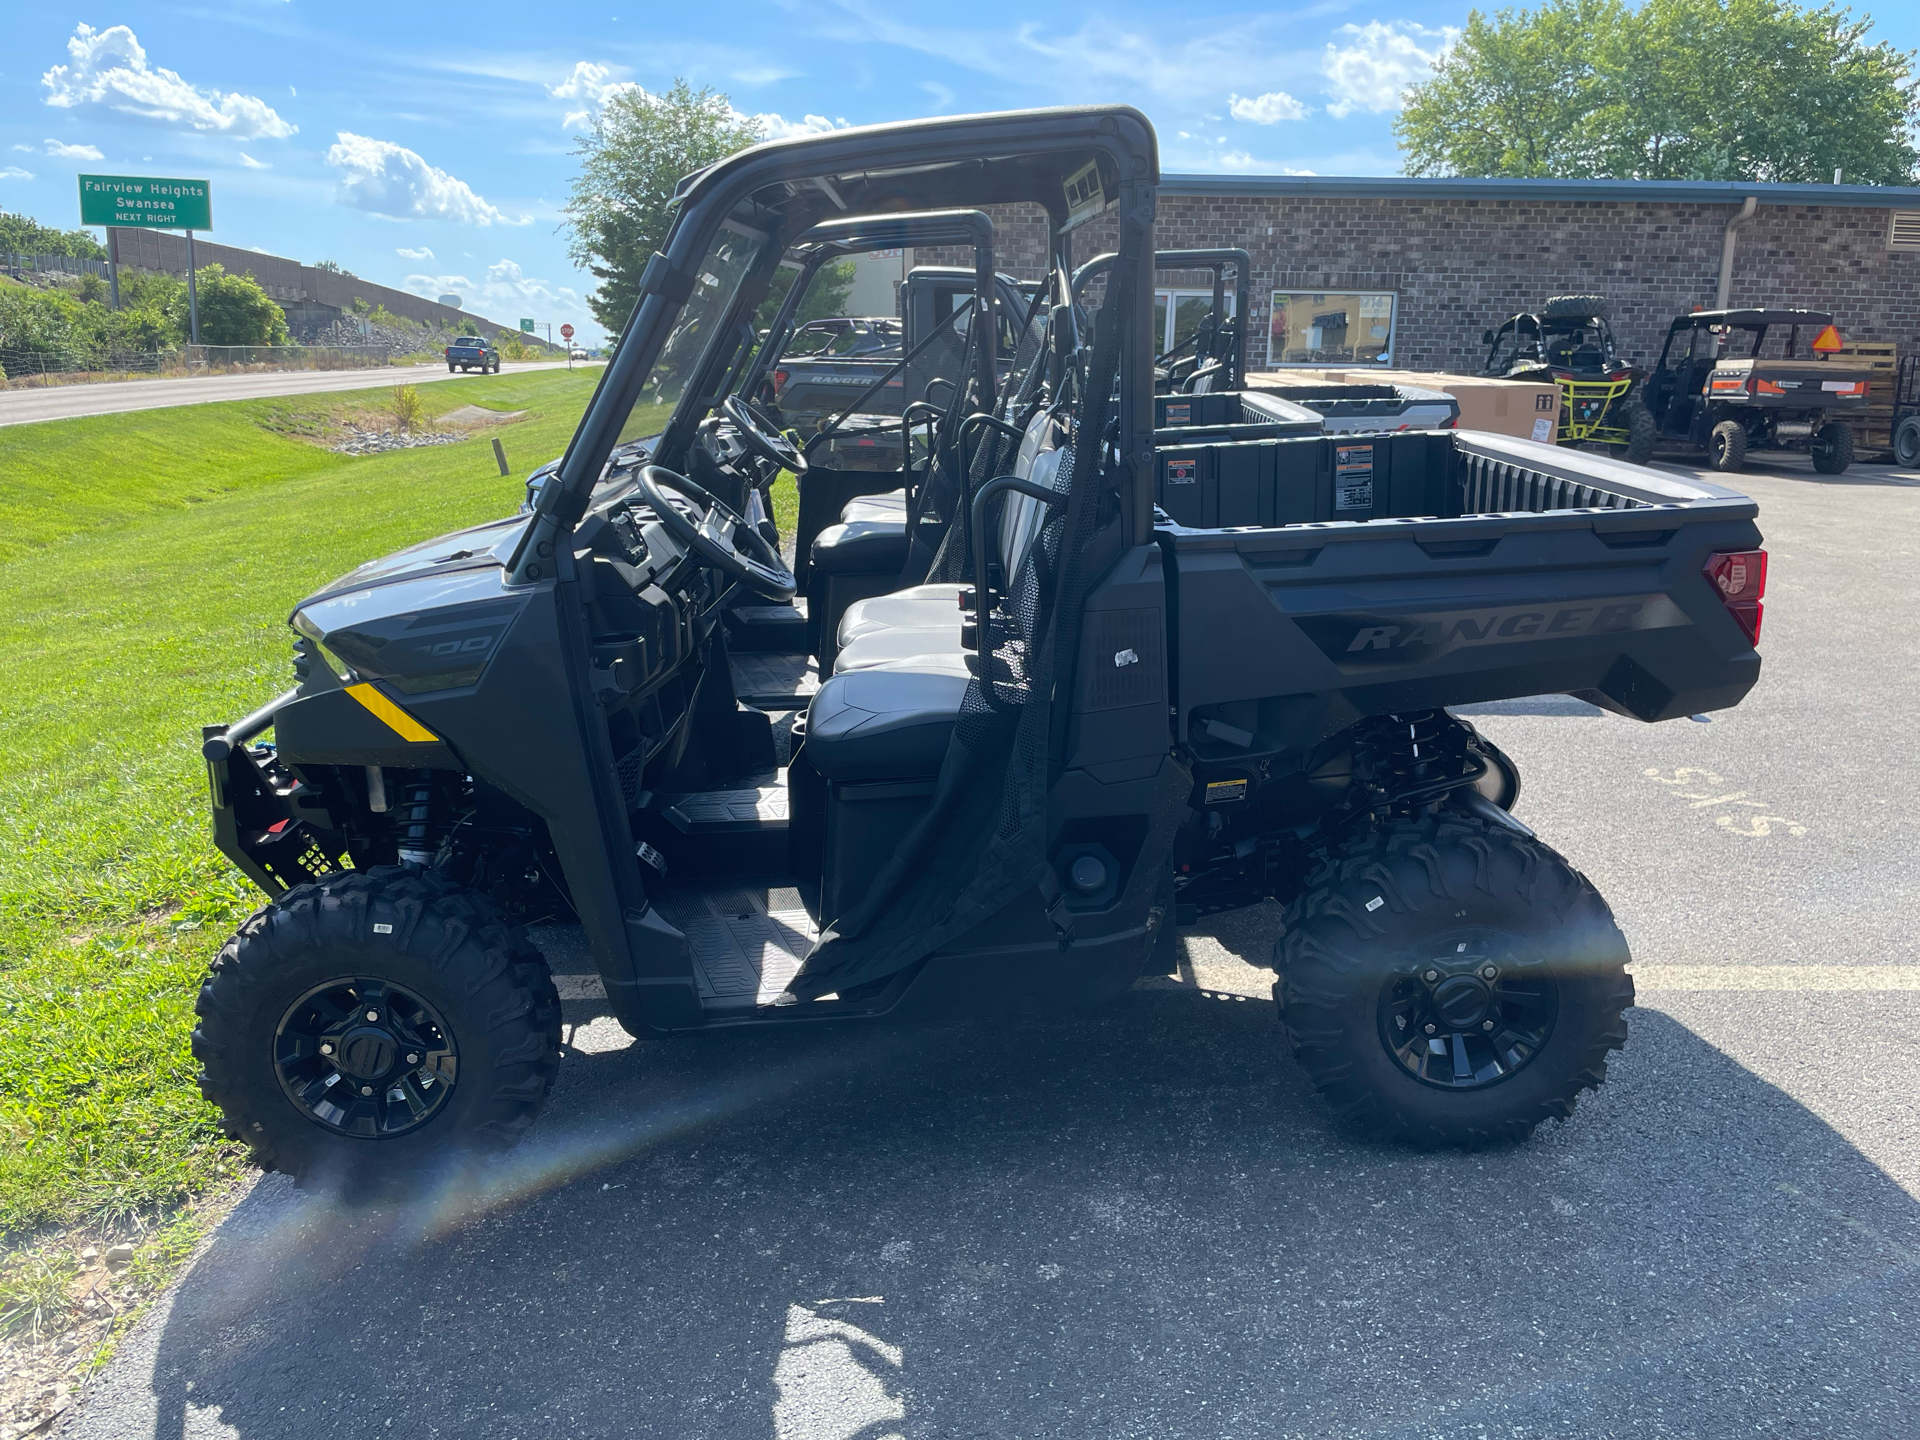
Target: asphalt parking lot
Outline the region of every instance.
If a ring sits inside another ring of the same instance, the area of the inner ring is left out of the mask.
[[[1595,879],[1633,943],[1642,1000],[1607,1087],[1525,1147],[1474,1155],[1409,1153],[1338,1135],[1278,1040],[1265,971],[1278,913],[1245,911],[1186,937],[1182,970],[1085,1019],[938,1033],[739,1036],[640,1044],[585,1016],[546,1121],[497,1176],[503,1197],[484,1211],[335,1212],[268,1176],[127,1344],[64,1433],[83,1437],[616,1436],[669,1440],[1080,1437],[1442,1437],[1453,1440],[1600,1440],[1604,1437],[1909,1437],[1920,1433],[1920,884],[1914,782],[1920,475],[1864,464],[1835,479],[1785,461],[1735,482],[1758,497],[1771,560],[1761,686],[1739,710],[1650,728],[1563,700],[1507,703],[1473,716],[1522,766],[1520,816]]]

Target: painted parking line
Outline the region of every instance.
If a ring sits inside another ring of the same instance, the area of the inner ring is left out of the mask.
[[[1724,991],[1920,991],[1920,964],[1899,966],[1748,965],[1740,966],[1637,964],[1629,967],[1639,993],[1655,990]]]

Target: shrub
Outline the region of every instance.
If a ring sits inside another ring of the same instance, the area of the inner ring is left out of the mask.
[[[200,269],[197,274],[200,339],[204,344],[253,346],[290,343],[284,313],[250,273],[242,276],[230,275],[217,263]]]
[[[394,388],[389,408],[401,433],[411,433],[422,417],[423,403],[417,387],[413,385],[401,385]]]

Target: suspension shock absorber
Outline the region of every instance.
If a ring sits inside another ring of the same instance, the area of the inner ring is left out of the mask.
[[[392,812],[400,862],[425,868],[433,864],[451,828],[451,807],[443,785],[426,773],[418,773],[400,786],[399,799]]]
[[[1468,752],[1466,729],[1441,709],[1383,715],[1375,719],[1356,748],[1370,789],[1381,807],[1411,812],[1438,800],[1453,789],[1472,783],[1485,771],[1486,765]]]

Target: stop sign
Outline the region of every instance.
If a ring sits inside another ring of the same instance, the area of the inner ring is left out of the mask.
[[[564,339],[570,339],[574,333],[573,327],[569,324],[563,324],[559,331]]]

